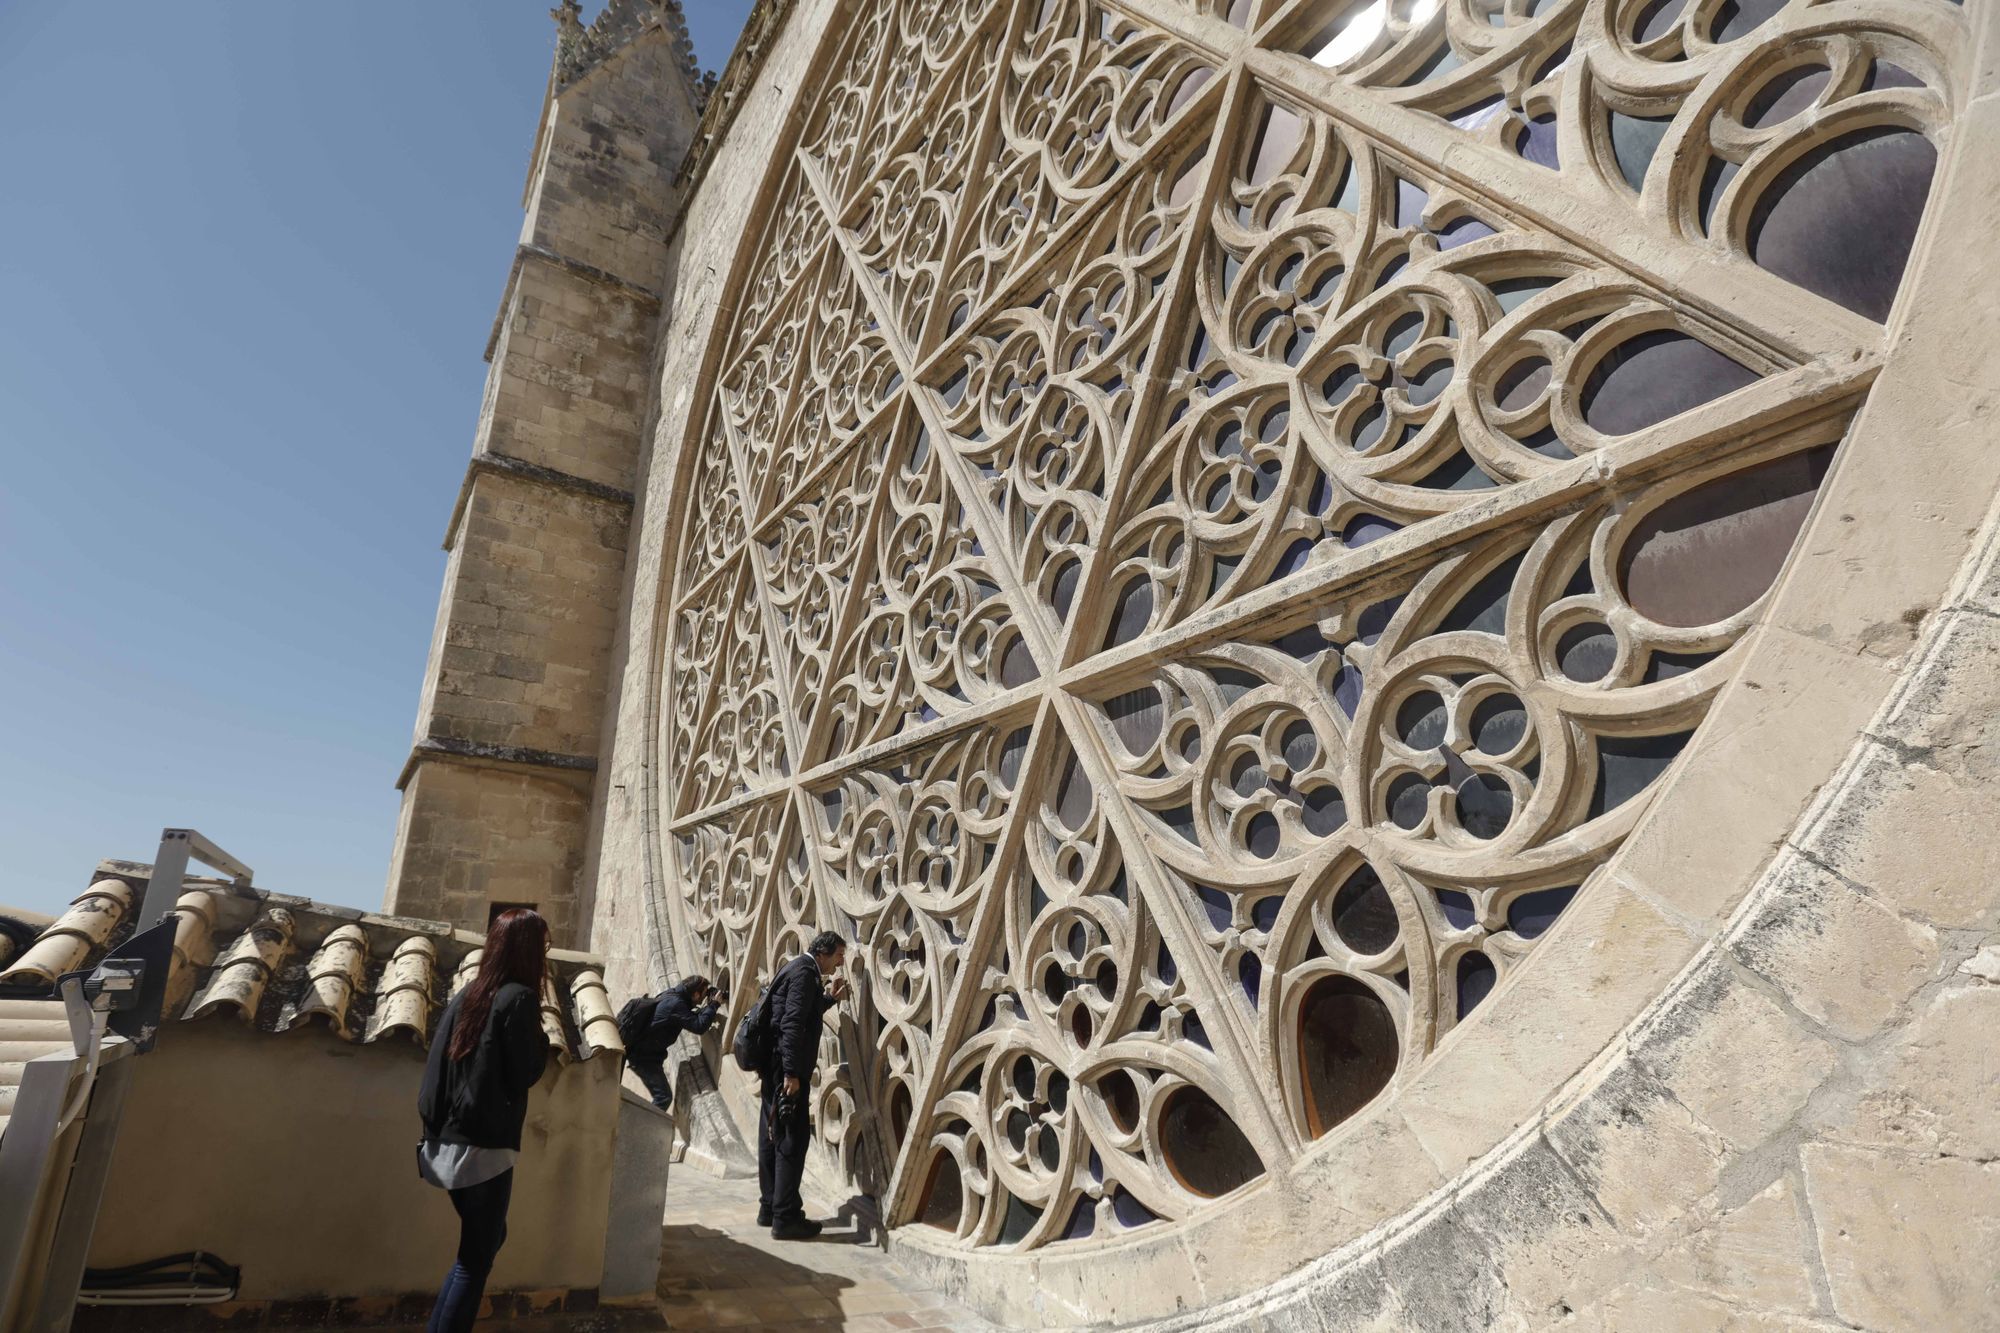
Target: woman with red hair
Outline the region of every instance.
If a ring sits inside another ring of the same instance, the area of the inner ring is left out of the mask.
[[[540,993],[547,966],[549,932],[545,920],[532,910],[514,909],[501,913],[491,925],[476,977],[448,1006],[432,1039],[418,1104],[425,1135],[419,1150],[419,1173],[427,1182],[447,1190],[462,1223],[455,1264],[448,1272],[428,1326],[429,1333],[460,1333],[473,1327],[493,1262],[506,1237],[506,1218],[529,1093],[546,1068],[550,1048],[540,1022]]]

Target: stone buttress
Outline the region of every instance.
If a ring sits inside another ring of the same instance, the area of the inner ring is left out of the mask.
[[[571,0],[556,10],[558,46],[524,197],[525,220],[486,357],[490,366],[470,461],[443,542],[449,558],[410,756],[398,780],[403,800],[384,907],[482,929],[495,905],[532,905],[549,918],[559,943],[572,944],[585,926],[579,888],[625,571],[628,530],[650,399],[655,342],[669,294],[668,240],[681,202],[679,171],[701,111],[703,89],[678,6],[614,0],[587,29]]]

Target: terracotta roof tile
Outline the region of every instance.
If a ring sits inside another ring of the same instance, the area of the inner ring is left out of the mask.
[[[572,1009],[577,1025],[584,1059],[589,1059],[596,1051],[609,1051],[623,1054],[625,1050],[605,983],[600,972],[590,967],[579,971],[571,985]]]
[[[397,946],[377,985],[375,1011],[364,1040],[371,1043],[389,1035],[408,1036],[423,1045],[430,1029],[436,983],[437,943],[427,936],[409,936]]]
[[[335,1032],[346,1034],[348,1009],[355,994],[365,986],[368,954],[368,939],[360,924],[350,923],[332,931],[311,958],[307,972],[308,989],[290,1023],[294,1025],[321,1019]]]
[[[543,1030],[550,1043],[552,1054],[559,1064],[566,1064],[574,1056],[563,1025],[563,1006],[561,996],[552,977],[544,976],[541,992],[541,1017]]]
[[[289,954],[295,925],[292,914],[284,908],[272,907],[263,912],[249,928],[237,936],[219,955],[205,987],[197,994],[182,1017],[191,1020],[203,1018],[232,1006],[245,1024],[254,1024],[267,982]]]
[[[455,998],[471,981],[475,975],[483,955],[483,947],[474,947],[460,960],[454,972],[449,998]]]
[[[109,942],[135,901],[135,890],[126,880],[104,876],[91,884],[56,922],[41,934],[29,948],[0,975],[0,987],[38,984],[52,988],[58,976],[76,969]]]
[[[4,1134],[28,1061],[50,1054],[71,1051],[72,1045],[67,1022],[62,1005],[53,1001],[11,1000],[0,999],[0,1134]]]
[[[183,894],[176,902],[177,922],[168,987],[164,1008],[166,1013],[179,1013],[215,956],[215,938],[220,907],[218,895],[206,890],[196,890]]]

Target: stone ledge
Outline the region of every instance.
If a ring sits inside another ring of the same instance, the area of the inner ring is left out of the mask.
[[[611,288],[631,299],[658,309],[664,303],[662,294],[605,270],[568,257],[539,244],[523,241],[517,247],[482,358],[491,363],[525,263],[531,259],[599,285]]]
[[[482,474],[501,475],[579,494],[630,509],[636,502],[632,492],[509,455],[489,451],[476,454],[470,459],[448,523],[441,549],[449,551],[455,544],[475,479]]]
[[[290,1333],[319,1333],[323,1330],[369,1327],[398,1329],[422,1327],[436,1301],[436,1293],[418,1292],[399,1295],[295,1300],[240,1300],[200,1306],[86,1306],[77,1311],[75,1328],[93,1333],[208,1333],[212,1330],[282,1329]],[[655,1309],[627,1310],[601,1304],[597,1290],[580,1288],[490,1292],[482,1301],[482,1318],[527,1333],[553,1333],[557,1330],[652,1330],[666,1327]]]
[[[598,766],[597,757],[565,754],[522,747],[502,746],[448,738],[429,737],[415,743],[395,784],[398,790],[404,790],[421,762],[440,761],[474,767],[535,770],[594,775]]]

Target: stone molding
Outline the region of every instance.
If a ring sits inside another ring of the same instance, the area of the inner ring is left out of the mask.
[[[482,768],[565,774],[595,774],[599,761],[593,756],[558,753],[522,747],[494,745],[443,737],[428,737],[415,743],[395,784],[397,790],[405,789],[420,763],[434,761]]]
[[[469,461],[441,545],[448,552],[454,545],[476,478],[482,475],[499,475],[585,496],[628,509],[636,502],[631,492],[597,481],[489,450],[474,455]]]
[[[745,21],[743,32],[723,71],[707,92],[705,106],[688,156],[682,166],[680,177],[689,199],[699,190],[724,139],[729,135],[743,100],[757,82],[768,55],[798,6],[798,0],[757,0]],[[685,208],[676,219],[670,241],[677,237],[688,212]]]
[[[523,242],[517,245],[503,293],[483,354],[485,360],[491,362],[505,326],[507,313],[512,303],[523,265],[532,259],[590,282],[613,290],[633,300],[658,308],[664,299],[660,293],[599,268],[565,256],[545,246],[530,242]]]

